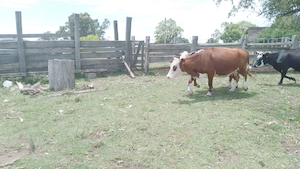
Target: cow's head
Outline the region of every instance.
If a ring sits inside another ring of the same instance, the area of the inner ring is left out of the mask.
[[[254,63],[254,67],[260,67],[264,66],[265,62],[264,64],[264,56],[265,58],[268,54],[269,53],[264,54],[263,52],[256,52],[257,56],[257,59],[255,65]]]
[[[180,63],[181,59],[175,58],[173,58],[175,59],[171,61],[170,69],[167,75],[168,80],[169,79],[172,79],[183,74],[182,70],[180,68]]]

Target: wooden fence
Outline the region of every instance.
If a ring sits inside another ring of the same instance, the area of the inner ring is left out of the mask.
[[[178,57],[181,52],[186,51],[188,52],[200,50],[205,48],[216,47],[240,48],[246,49],[250,52],[262,51],[277,52],[284,49],[299,49],[298,35],[294,35],[291,39],[285,38],[276,41],[274,40],[268,40],[267,43],[260,43],[253,41],[248,40],[247,36],[243,36],[240,41],[241,42],[235,43],[198,43],[198,37],[193,35],[192,43],[174,44],[160,44],[150,43],[150,37],[148,36],[146,37],[145,46],[145,61],[144,68],[145,72],[149,72],[149,64],[157,62],[164,62],[168,61],[173,60],[173,57]],[[267,42],[264,40],[258,40],[262,42]],[[256,55],[249,55],[253,57]]]
[[[124,68],[123,56],[125,53],[125,59],[129,64],[135,60],[133,56],[137,57],[141,55],[139,50],[143,49],[143,41],[131,41],[130,38],[125,41],[118,41],[118,37],[115,37],[115,41],[79,41],[79,16],[77,13],[74,19],[69,19],[71,27],[71,34],[22,34],[21,16],[21,12],[16,12],[16,18],[17,34],[0,34],[0,38],[10,38],[16,40],[6,41],[0,41],[0,77],[26,76],[26,72],[44,72],[48,71],[48,60],[53,59],[70,59],[75,61],[75,72],[99,72],[111,70],[123,70]],[[67,38],[67,41],[28,41],[23,38],[41,38],[45,39],[58,38]],[[131,25],[131,18],[127,18],[128,22],[127,26],[126,35],[130,37]],[[138,43],[138,50],[132,49],[132,42]],[[115,36],[117,29],[117,23],[115,20]],[[132,55],[132,51],[138,51],[134,55]]]

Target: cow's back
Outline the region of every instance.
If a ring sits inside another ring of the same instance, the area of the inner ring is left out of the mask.
[[[233,72],[234,71],[238,68],[240,69],[244,69],[245,68],[247,63],[249,63],[249,52],[243,49],[239,48],[212,48],[212,57],[211,55],[214,64],[214,68],[217,74],[222,75],[226,75]]]

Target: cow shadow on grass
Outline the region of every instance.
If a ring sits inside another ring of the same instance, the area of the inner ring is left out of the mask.
[[[203,89],[192,91],[194,92],[193,95],[189,95],[188,93],[182,95],[182,99],[178,99],[178,101],[172,103],[181,104],[190,104],[194,103],[211,101],[224,100],[232,100],[241,99],[250,98],[258,94],[258,92],[255,92],[254,89],[249,89],[248,91],[244,91],[242,88],[238,88],[233,92],[229,92],[229,89],[226,87],[221,87],[213,89],[212,96],[206,96],[207,92],[208,91]]]
[[[265,84],[258,84],[262,86],[273,87],[300,87],[300,84],[295,83],[291,82],[292,83],[283,83],[280,85],[279,85],[276,83],[275,83],[269,84],[271,83]]]

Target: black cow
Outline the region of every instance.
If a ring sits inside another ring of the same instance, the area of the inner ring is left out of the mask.
[[[261,54],[257,56],[257,60],[254,66],[255,67],[257,67],[263,64],[269,64],[273,66],[277,71],[281,73],[281,79],[278,84],[281,85],[283,80],[283,78],[287,78],[296,82],[296,80],[295,78],[286,76],[287,71],[290,67],[296,70],[296,71],[300,71],[300,50],[282,50],[282,51],[278,53],[274,53],[270,54],[269,53],[263,54]]]

